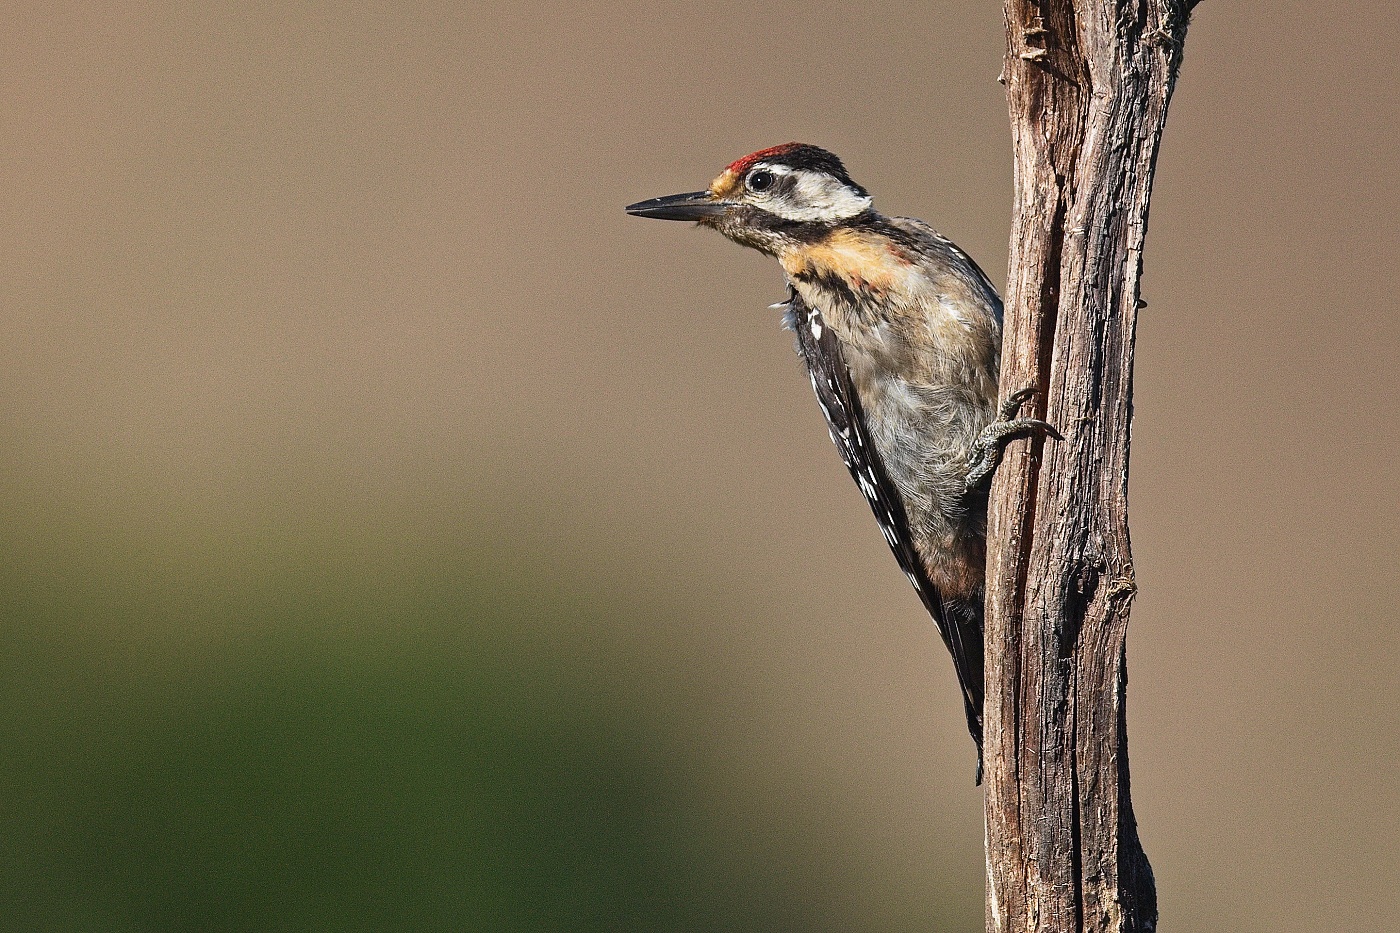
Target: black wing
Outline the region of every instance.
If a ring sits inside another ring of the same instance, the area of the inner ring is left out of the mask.
[[[980,784],[982,748],[982,705],[984,689],[982,607],[946,602],[931,581],[915,548],[909,528],[906,509],[871,440],[863,411],[838,341],[817,310],[811,308],[790,287],[788,303],[788,324],[796,335],[798,349],[806,363],[816,395],[841,458],[867,500],[898,563],[918,593],[953,658],[963,697],[969,730],[978,748],[978,780]]]

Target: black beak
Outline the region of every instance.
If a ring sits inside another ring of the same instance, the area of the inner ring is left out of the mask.
[[[635,216],[659,219],[686,221],[694,221],[721,213],[731,205],[727,202],[715,199],[709,191],[700,191],[655,198],[629,205],[625,209],[626,213]]]

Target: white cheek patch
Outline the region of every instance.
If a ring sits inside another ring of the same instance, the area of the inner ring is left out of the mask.
[[[862,194],[825,174],[780,166],[763,165],[762,168],[776,175],[789,176],[794,180],[792,187],[786,195],[768,200],[762,205],[766,210],[787,220],[807,222],[835,222],[853,217],[869,209],[873,203],[870,197]]]

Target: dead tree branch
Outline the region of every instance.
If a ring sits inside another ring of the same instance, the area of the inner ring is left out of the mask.
[[[1014,142],[1016,196],[1001,378],[1003,398],[1024,386],[1039,386],[1042,413],[1067,439],[1013,445],[994,482],[989,517],[986,717],[988,933],[1138,933],[1156,929],[1156,896],[1151,870],[1138,838],[1130,797],[1126,726],[1126,631],[1135,585],[1127,522],[1127,484],[1134,336],[1151,182],[1187,27],[1189,0],[1004,0],[1008,46],[1004,69]]]

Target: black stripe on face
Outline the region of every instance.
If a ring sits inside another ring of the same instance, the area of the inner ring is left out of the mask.
[[[759,206],[751,204],[741,204],[731,210],[717,226],[732,237],[741,238],[745,233],[756,234],[776,246],[781,243],[811,246],[824,242],[831,236],[836,225],[820,221],[799,221],[787,219]]]
[[[814,246],[826,241],[838,227],[847,227],[861,222],[866,215],[875,215],[871,209],[853,218],[839,221],[801,220],[789,219],[755,205],[745,205],[737,214],[743,223],[778,235],[789,241],[806,246]]]
[[[832,176],[858,193],[862,197],[867,196],[866,191],[851,179],[840,159],[833,153],[815,146],[800,144],[788,149],[781,154],[764,160],[771,164],[784,166],[794,169],[814,171]]]

